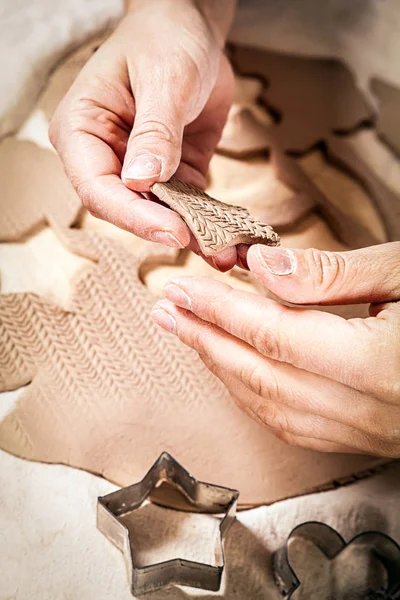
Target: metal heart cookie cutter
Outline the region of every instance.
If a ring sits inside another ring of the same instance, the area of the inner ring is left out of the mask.
[[[383,587],[378,583],[379,589],[370,589],[366,596],[357,595],[357,599],[380,600],[400,600],[400,546],[390,537],[382,532],[374,531],[368,531],[358,534],[347,543],[336,530],[321,522],[306,522],[294,528],[288,537],[285,544],[273,554],[272,561],[274,579],[282,595],[288,600],[297,598],[296,592],[302,585],[291,565],[290,546],[291,540],[298,537],[305,538],[310,541],[321,550],[328,560],[334,560],[345,548],[367,548],[383,566],[386,572],[385,583]]]
[[[213,591],[219,591],[224,565],[223,538],[235,516],[239,491],[198,481],[170,455],[164,451],[142,480],[137,483],[98,498],[97,511],[97,527],[124,555],[132,594],[136,596],[171,585],[183,585]],[[146,500],[161,501],[163,490],[174,488],[181,493],[193,512],[212,514],[224,514],[219,525],[220,536],[215,548],[215,566],[179,558],[144,566],[137,566],[133,557],[131,533],[121,518],[140,508]]]

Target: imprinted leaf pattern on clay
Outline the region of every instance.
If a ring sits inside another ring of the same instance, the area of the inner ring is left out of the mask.
[[[241,243],[246,244],[253,244],[257,243],[275,246],[280,245],[280,238],[272,228],[252,218],[246,208],[227,204],[214,199],[204,192],[173,177],[167,183],[158,183],[152,186],[152,191],[157,197],[180,215],[188,225],[199,244],[201,250],[205,256],[213,256],[224,249]]]

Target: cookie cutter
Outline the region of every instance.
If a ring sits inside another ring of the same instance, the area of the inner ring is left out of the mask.
[[[132,594],[136,596],[172,585],[183,585],[213,591],[219,591],[224,567],[223,539],[235,517],[239,491],[198,481],[168,453],[163,452],[141,481],[99,498],[97,505],[97,527],[124,555]],[[158,563],[141,566],[136,565],[132,550],[131,533],[126,525],[121,521],[121,517],[125,516],[139,508],[147,500],[162,503],[164,495],[170,492],[172,488],[180,492],[192,511],[210,514],[225,514],[219,525],[220,535],[215,547],[215,566],[209,564],[178,558]]]
[[[312,542],[331,560],[340,554],[345,548],[354,545],[368,547],[381,562],[386,570],[387,577],[386,588],[378,591],[371,591],[370,599],[393,600],[400,600],[400,547],[394,539],[384,533],[376,531],[368,531],[360,533],[346,543],[342,536],[333,528],[323,523],[311,521],[299,525],[292,530],[283,546],[272,555],[272,565],[275,582],[281,593],[287,600],[291,599],[301,584],[290,563],[289,544],[292,538],[297,537],[306,538]]]

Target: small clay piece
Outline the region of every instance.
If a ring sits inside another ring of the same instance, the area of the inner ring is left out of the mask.
[[[376,126],[378,133],[385,141],[389,145],[393,151],[400,155],[400,89],[384,81],[374,77],[371,81],[371,89],[378,99],[379,105],[379,111]]]
[[[280,243],[279,237],[271,227],[253,219],[245,208],[231,205],[215,200],[202,191],[173,177],[167,183],[157,183],[152,186],[152,192],[163,202],[178,213],[184,220],[192,232],[198,243],[201,250],[205,256],[212,256],[228,247],[243,243],[248,245],[257,243],[276,246]]]
[[[338,60],[297,57],[264,50],[258,50],[242,47],[238,47],[233,50],[233,63],[241,74],[261,77],[268,85],[263,94],[264,103],[282,117],[280,122],[273,127],[274,134],[283,149],[301,152],[308,150],[319,141],[328,137],[334,132],[342,132],[351,130],[361,123],[372,119],[373,113],[355,84],[353,76],[347,67]]]

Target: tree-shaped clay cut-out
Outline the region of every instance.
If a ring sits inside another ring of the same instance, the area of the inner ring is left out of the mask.
[[[155,183],[151,189],[157,197],[180,215],[184,220],[192,232],[205,256],[212,256],[228,247],[240,244],[252,244],[257,243],[275,246],[280,244],[279,236],[273,231],[272,227],[264,224],[252,218],[246,208],[235,206],[218,201],[193,186],[172,177],[167,183]]]
[[[94,265],[76,282],[75,293],[68,311],[28,293],[0,295],[0,391],[6,391],[29,383],[14,409],[0,422],[0,444],[2,448],[19,456],[40,461],[64,463],[101,474],[123,486],[137,480],[162,451],[170,451],[202,479],[241,489],[241,502],[246,504],[270,502],[314,488],[333,480],[379,464],[380,460],[369,457],[320,454],[287,446],[237,408],[222,385],[206,368],[195,353],[155,325],[149,317],[155,298],[139,280],[138,269],[146,256],[137,258],[113,241],[75,230],[65,230],[62,237],[73,251],[94,260]]]

